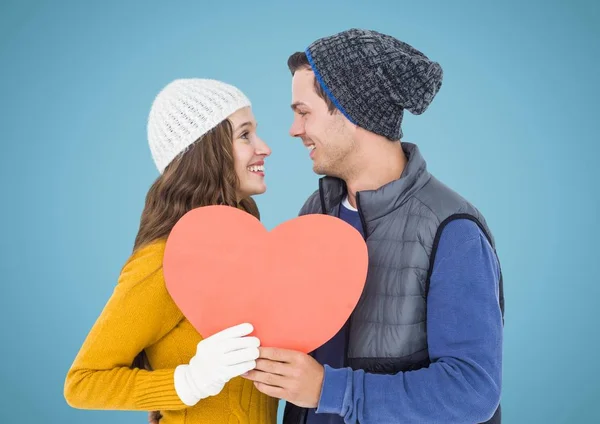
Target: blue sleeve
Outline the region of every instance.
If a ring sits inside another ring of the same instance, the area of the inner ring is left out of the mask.
[[[445,423],[484,422],[492,416],[499,403],[501,391],[503,323],[499,302],[499,263],[485,236],[473,221],[461,219],[449,223],[442,232],[431,277],[427,305],[427,325],[430,366],[419,370],[389,375],[378,375],[348,368],[336,369],[327,366],[317,412],[341,415],[347,424],[359,422],[364,424],[390,422],[441,422]]]

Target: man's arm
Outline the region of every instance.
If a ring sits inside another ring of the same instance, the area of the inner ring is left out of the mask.
[[[391,375],[377,375],[349,369],[332,369],[326,365],[323,384],[317,412],[337,414],[343,417],[346,423],[415,422],[484,422],[492,416],[498,406],[501,392],[502,348],[503,328],[498,296],[499,282],[499,265],[490,245],[475,223],[468,220],[457,220],[448,224],[441,237],[431,278],[427,305],[428,341],[431,364],[428,368]]]

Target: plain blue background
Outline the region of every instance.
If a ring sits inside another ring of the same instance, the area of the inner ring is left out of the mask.
[[[287,56],[317,38],[352,27],[372,28],[407,41],[443,65],[445,84],[429,110],[418,118],[407,113],[404,126],[405,140],[418,143],[433,173],[481,208],[494,232],[503,267],[507,305],[503,397],[504,423],[600,423],[597,401],[600,374],[598,317],[600,286],[597,263],[599,179],[594,170],[598,155],[599,45],[600,7],[592,2],[371,1],[229,2],[174,1],[170,2],[40,2],[3,0],[0,6],[0,100],[2,218],[0,400],[2,421],[18,423],[144,423],[147,414],[138,412],[81,411],[69,408],[63,397],[63,379],[82,342],[111,293],[120,270],[131,249],[147,189],[157,175],[146,143],[145,124],[151,102],[161,86],[178,77],[213,77],[238,85],[252,100],[262,136],[274,151],[267,165],[268,193],[257,198],[267,229],[293,217],[317,184],[306,149],[287,133],[292,120]]]

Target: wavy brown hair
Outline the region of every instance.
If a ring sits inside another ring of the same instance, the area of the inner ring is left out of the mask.
[[[139,230],[135,239],[134,252],[154,241],[168,237],[173,227],[181,217],[194,208],[212,205],[226,205],[240,208],[260,219],[259,210],[254,200],[249,197],[238,201],[236,192],[239,182],[234,166],[233,149],[233,130],[230,120],[225,120],[190,146],[187,150],[170,163],[152,185],[147,194],[143,211],[141,215]],[[133,360],[132,367],[151,370],[151,366],[144,350]],[[151,422],[158,422],[162,415],[157,411],[152,411],[149,418]]]

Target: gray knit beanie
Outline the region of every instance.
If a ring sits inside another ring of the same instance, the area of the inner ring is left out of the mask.
[[[424,113],[441,87],[443,72],[439,64],[428,59],[424,54],[407,44],[393,37],[371,30],[351,29],[314,41],[305,51],[306,55],[318,81],[337,108],[353,123],[367,130],[384,136],[392,140],[399,140],[403,135],[401,127],[404,108],[416,115]]]

